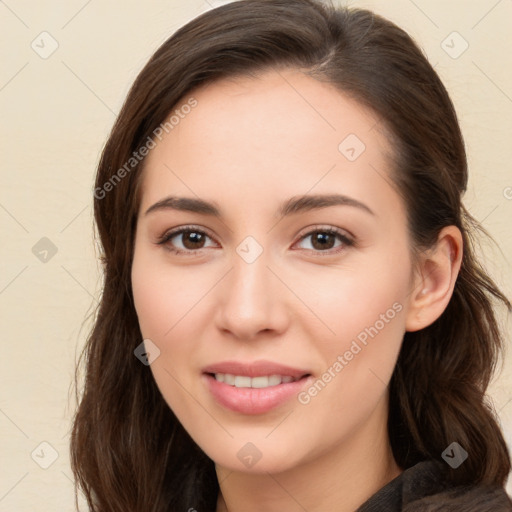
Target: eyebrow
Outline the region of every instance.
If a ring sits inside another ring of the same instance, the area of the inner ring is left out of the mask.
[[[372,215],[376,215],[367,205],[353,198],[344,195],[336,194],[331,194],[327,195],[310,195],[296,196],[289,199],[282,204],[278,212],[280,216],[286,216],[312,210],[335,206],[349,206],[358,208]],[[175,210],[192,212],[222,218],[221,210],[213,203],[197,198],[178,197],[174,196],[168,196],[157,202],[148,208],[144,214],[147,215],[152,212],[164,210]]]

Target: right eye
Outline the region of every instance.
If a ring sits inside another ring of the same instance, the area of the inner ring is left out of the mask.
[[[206,245],[208,240],[212,241],[212,238],[203,230],[193,227],[183,227],[167,232],[159,238],[158,244],[163,245],[172,252],[179,254],[194,255],[194,253],[202,249],[213,246],[211,245]]]

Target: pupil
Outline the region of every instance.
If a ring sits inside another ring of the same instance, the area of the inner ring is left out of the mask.
[[[333,236],[332,234],[328,233],[317,233],[315,237],[313,237],[313,246],[318,249],[319,248],[321,249],[332,248]]]
[[[185,235],[184,240],[184,244],[186,248],[193,249],[198,248],[198,246],[202,246],[203,238],[202,234],[195,232],[187,232]]]

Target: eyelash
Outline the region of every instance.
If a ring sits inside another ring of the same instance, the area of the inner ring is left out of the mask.
[[[339,230],[331,227],[326,228],[318,227],[302,235],[297,242],[300,242],[312,235],[316,233],[330,234],[338,237],[342,244],[340,247],[323,251],[311,249],[303,249],[305,250],[314,252],[321,256],[327,256],[339,253],[346,248],[355,245],[355,241]],[[170,240],[178,235],[190,232],[201,234],[213,240],[214,238],[205,231],[195,226],[191,225],[178,228],[165,233],[162,236],[158,237],[157,245],[162,245],[167,244]],[[186,250],[178,249],[169,245],[165,248],[176,255],[196,256],[198,252],[205,248]]]

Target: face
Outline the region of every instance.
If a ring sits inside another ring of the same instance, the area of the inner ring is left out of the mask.
[[[327,83],[321,83],[295,70],[265,72],[257,77],[219,81],[194,91],[195,108],[188,109],[150,152],[145,162],[132,273],[133,291],[141,334],[161,351],[150,367],[163,398],[198,445],[221,467],[239,471],[278,472],[300,466],[328,453],[348,450],[359,442],[372,442],[376,432],[383,432],[387,418],[387,389],[405,330],[408,302],[412,289],[412,269],[406,212],[391,182],[389,156],[393,149],[378,117]]]

